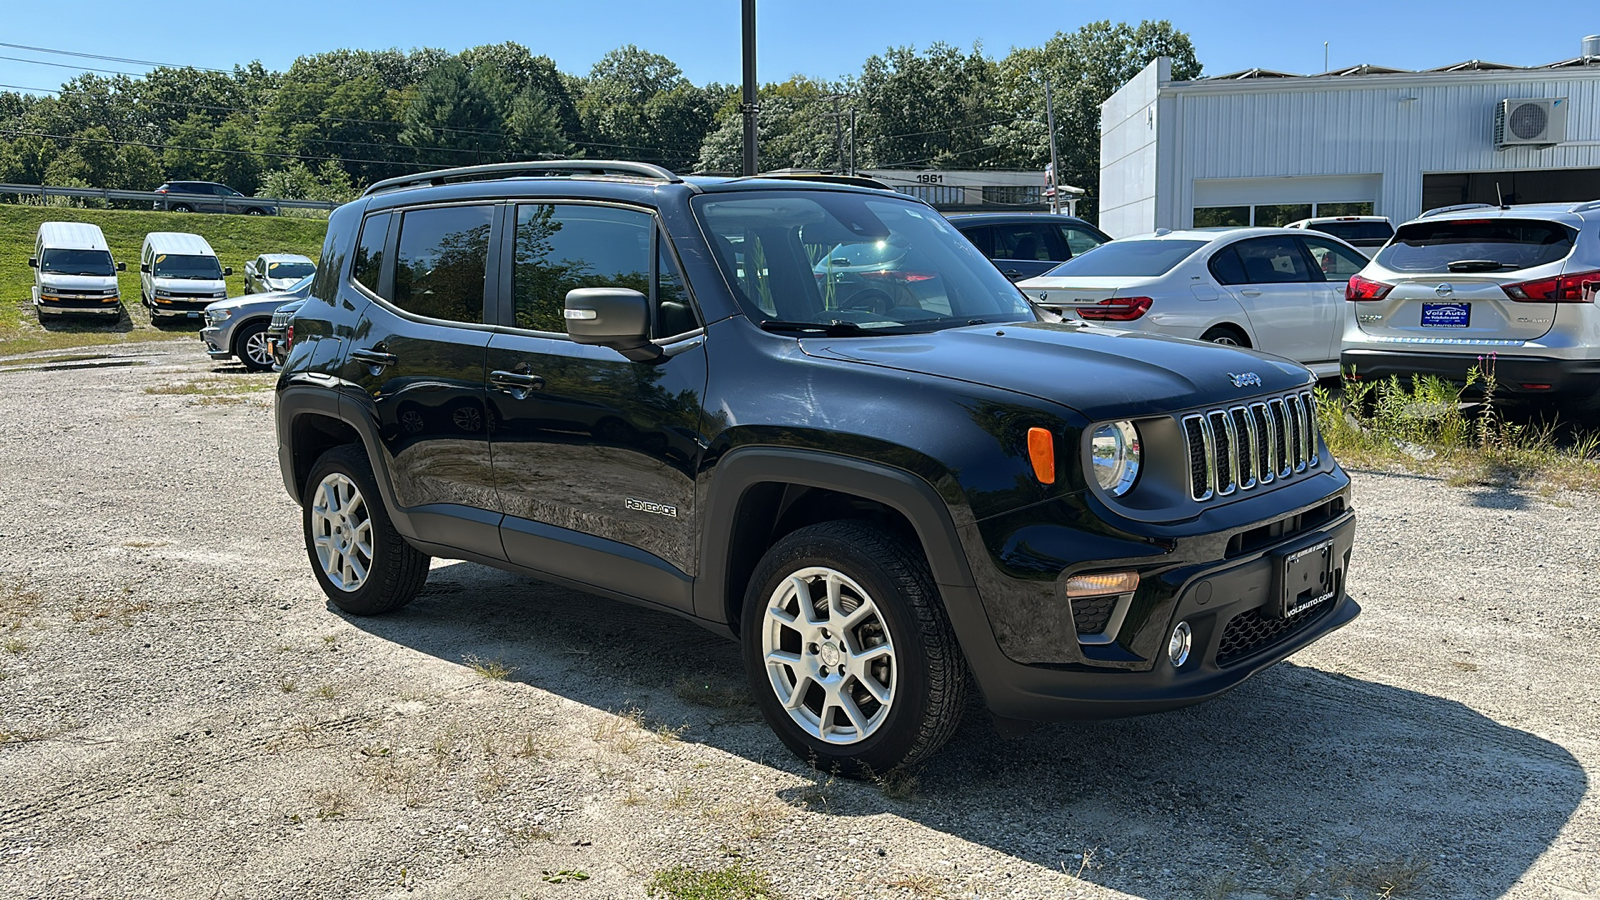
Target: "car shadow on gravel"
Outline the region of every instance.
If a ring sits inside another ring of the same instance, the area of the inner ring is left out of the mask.
[[[831,778],[791,758],[750,704],[737,647],[688,621],[466,563],[436,567],[421,597],[394,616],[347,619],[371,634],[446,661],[494,660],[512,669],[509,678],[602,710],[640,712],[648,720],[685,729],[681,737],[806,778],[804,785],[779,792],[780,799],[828,817],[896,816],[1049,869],[1137,896],[1230,896],[1245,889],[1280,896],[1372,896],[1385,890],[1411,897],[1496,896],[1509,889],[1554,840],[1588,789],[1584,769],[1563,747],[1488,718],[1455,701],[1288,663],[1272,668],[1228,695],[1196,707],[1142,718],[1041,727],[1011,741],[999,739],[976,702],[953,743],[913,776],[870,784]]]

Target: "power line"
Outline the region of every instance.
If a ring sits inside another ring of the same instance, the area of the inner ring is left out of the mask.
[[[117,70],[101,69],[92,67],[7,56],[0,56],[0,60],[4,60],[42,66],[47,66],[83,72],[84,71],[127,76],[132,77],[144,77],[144,73],[125,72]]]
[[[82,58],[151,66],[182,69],[188,68],[227,74],[233,74],[228,70],[190,65],[183,65],[120,57],[102,55],[0,42],[1,47]]]

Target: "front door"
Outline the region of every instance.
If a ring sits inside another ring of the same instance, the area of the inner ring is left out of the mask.
[[[363,391],[355,397],[378,435],[397,506],[408,514],[419,539],[499,558],[498,503],[489,451],[489,421],[484,387],[485,353],[493,329],[485,323],[485,289],[495,205],[482,204],[418,209],[368,216],[359,241],[351,279],[379,301],[370,303],[351,338],[342,376]]]
[[[651,214],[641,209],[578,203],[518,204],[509,214],[501,256],[514,262],[502,268],[500,320],[506,326],[488,342],[487,393],[496,426],[492,441],[495,482],[505,514],[502,535],[508,560],[555,576],[688,610],[697,557],[694,476],[702,450],[701,401],[706,381],[704,338],[674,259]],[[563,314],[566,292],[578,287],[631,287],[652,298],[656,333],[671,355],[655,363],[631,362],[612,349],[577,344],[566,337]]]

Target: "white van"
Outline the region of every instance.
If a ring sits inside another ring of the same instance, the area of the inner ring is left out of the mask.
[[[224,277],[232,274],[231,268],[221,267],[214,251],[203,237],[190,233],[154,232],[147,235],[143,244],[140,264],[141,302],[149,311],[153,322],[166,318],[200,318],[206,305],[227,298]]]
[[[32,291],[32,299],[38,315],[84,314],[120,317],[122,311],[116,273],[126,269],[125,264],[115,264],[101,229],[96,225],[83,223],[45,222],[39,226],[34,254],[29,260],[29,266],[35,269],[35,281]]]

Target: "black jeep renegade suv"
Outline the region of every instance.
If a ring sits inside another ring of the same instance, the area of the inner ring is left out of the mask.
[[[882,771],[926,758],[953,732],[972,685],[1001,722],[1123,716],[1171,709],[1215,696],[1355,618],[1359,609],[1344,591],[1354,526],[1347,478],[1320,442],[1307,369],[1254,351],[1050,321],[931,207],[857,179],[682,178],[648,164],[574,161],[454,169],[380,183],[332,215],[320,265],[277,388],[276,422],[284,484],[301,505],[309,561],[331,601],[355,615],[393,611],[417,594],[432,556],[470,560],[682,615],[741,642],[752,689],[771,726],[791,749],[826,766]]]

